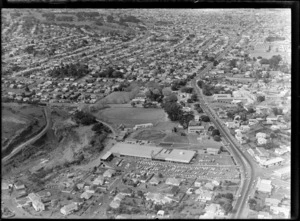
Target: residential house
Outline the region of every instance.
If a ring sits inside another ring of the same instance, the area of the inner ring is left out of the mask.
[[[194,184],[195,187],[201,187],[202,186],[202,182],[200,180],[196,180]]]
[[[103,175],[103,177],[109,177],[109,178],[113,176],[115,174],[115,170],[109,169],[105,171]]]
[[[36,211],[41,211],[45,210],[45,206],[41,200],[41,198],[37,195],[34,193],[30,193],[28,196],[28,197],[32,203],[32,205]]]
[[[165,183],[168,185],[179,186],[180,186],[181,182],[181,181],[175,178],[168,178]]]
[[[290,216],[290,209],[285,207],[271,206],[270,207],[270,211],[274,214],[278,215],[282,214],[284,217],[285,218],[289,218]]]
[[[225,123],[228,128],[238,128],[240,125],[240,121],[233,121],[231,122],[227,122]]]
[[[213,191],[215,187],[212,183],[209,182],[205,184],[204,187],[209,190]]]
[[[196,192],[194,193],[198,194],[200,195],[196,198],[196,201],[204,201],[204,202],[212,200],[213,194],[213,192],[206,190],[201,190],[201,192],[199,193],[200,192]]]
[[[213,204],[206,205],[205,209],[205,213],[204,215],[200,215],[199,219],[213,219],[215,218],[224,216],[224,212],[219,204],[211,203]]]
[[[80,197],[80,198],[88,200],[89,199],[93,196],[93,193],[89,192],[85,192],[81,194]]]
[[[275,170],[273,174],[281,179],[286,179],[290,178],[291,174],[291,167],[289,166],[285,167],[284,167],[277,170]]]
[[[268,180],[259,178],[257,183],[256,186],[257,190],[261,192],[270,194],[272,190],[271,180]]]
[[[73,202],[71,203],[67,205],[66,205],[60,209],[60,212],[64,215],[68,215],[72,213],[73,212],[78,210],[78,206],[77,203]]]
[[[149,181],[150,184],[153,185],[157,185],[161,182],[160,181],[156,176],[153,176]]]
[[[270,213],[263,211],[259,211],[258,214],[258,219],[272,219],[273,218],[271,214],[270,216]]]
[[[206,151],[207,154],[213,155],[217,155],[219,153],[219,149],[215,148],[207,148]]]
[[[14,186],[16,190],[21,190],[25,189],[25,185],[22,183],[18,181],[19,182],[14,183]]]
[[[201,133],[205,130],[204,126],[201,125],[201,123],[193,121],[190,121],[189,124],[188,129],[188,133]]]

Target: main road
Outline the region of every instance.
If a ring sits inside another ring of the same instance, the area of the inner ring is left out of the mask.
[[[48,107],[46,106],[44,110],[46,121],[46,125],[42,131],[35,136],[30,139],[27,141],[21,144],[15,148],[14,149],[11,153],[2,159],[2,162],[3,164],[7,162],[7,161],[18,153],[28,145],[33,143],[39,139],[47,132],[51,125],[50,115]]]
[[[197,84],[197,80],[200,79],[196,79],[192,81],[192,85],[197,93],[199,98],[200,103],[202,108],[207,114],[226,140],[230,144],[228,148],[234,158],[241,167],[242,171],[241,176],[241,194],[239,194],[236,202],[233,209],[236,212],[232,214],[232,218],[245,218],[243,213],[246,202],[247,204],[247,199],[251,191],[251,185],[254,181],[256,176],[253,162],[249,155],[245,155],[241,149],[241,145],[237,141],[231,134],[229,130],[224,126],[222,122],[214,112],[210,108],[205,102],[203,98],[202,93],[200,89]],[[215,59],[215,60],[219,61],[232,47],[236,42],[240,41],[241,37],[237,37],[236,39],[232,40],[229,44]],[[201,71],[199,75],[202,75],[209,71],[213,67],[213,63],[211,62]]]
[[[229,131],[223,124],[216,114],[215,115],[208,106],[203,99],[201,91],[199,87],[197,86],[194,80],[192,83],[198,95],[201,107],[207,114],[215,125],[219,130],[222,135],[227,141],[230,145],[227,147],[239,165],[241,165],[242,170],[241,177],[241,195],[236,197],[238,197],[234,207],[235,212],[232,216],[232,218],[245,218],[243,212],[246,202],[251,190],[251,185],[254,181],[255,177],[256,177],[254,167],[252,160],[248,155],[244,154],[242,150],[241,151],[241,146],[236,140],[230,133]]]

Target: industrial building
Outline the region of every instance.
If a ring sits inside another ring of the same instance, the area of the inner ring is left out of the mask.
[[[110,152],[115,155],[118,156],[126,156],[135,157],[146,158],[154,160],[166,161],[175,162],[185,163],[189,163],[196,154],[196,151],[189,150],[173,149],[167,149],[160,147],[151,146],[145,145],[132,144],[124,143],[117,143],[111,148]]]

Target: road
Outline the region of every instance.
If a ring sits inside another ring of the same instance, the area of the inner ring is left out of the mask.
[[[2,163],[6,163],[7,161],[18,153],[27,146],[33,143],[39,139],[47,132],[51,125],[50,114],[48,107],[45,107],[44,111],[46,120],[46,125],[42,131],[38,134],[27,141],[21,144],[15,148],[14,149],[11,153],[2,159]]]
[[[200,104],[202,108],[207,114],[226,140],[227,140],[230,145],[228,147],[229,150],[238,164],[241,165],[241,187],[240,191],[241,195],[240,197],[239,195],[233,209],[233,210],[237,211],[233,214],[232,213],[232,218],[245,218],[243,213],[246,202],[247,204],[247,199],[249,195],[251,190],[251,186],[254,181],[256,177],[255,168],[254,164],[252,160],[249,156],[244,154],[241,149],[241,146],[231,134],[228,129],[224,126],[222,122],[214,112],[210,108],[205,102],[202,95],[202,92],[196,83],[196,79],[192,81],[192,86],[195,88],[199,98]],[[237,37],[236,39],[232,40],[230,44],[225,48],[225,50],[216,57],[215,60],[219,61],[232,47],[236,42],[240,41],[241,37]],[[204,74],[208,71],[213,67],[213,63],[211,62],[200,72],[200,76]]]

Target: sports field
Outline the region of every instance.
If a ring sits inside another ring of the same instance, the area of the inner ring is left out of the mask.
[[[97,118],[101,119],[106,122],[111,124],[118,125],[123,124],[128,127],[132,127],[137,124],[153,123],[154,127],[157,123],[164,121],[165,121],[165,113],[163,109],[153,108],[141,108],[135,107],[137,108],[129,107],[115,107],[113,108],[109,108],[99,111],[96,115]]]

